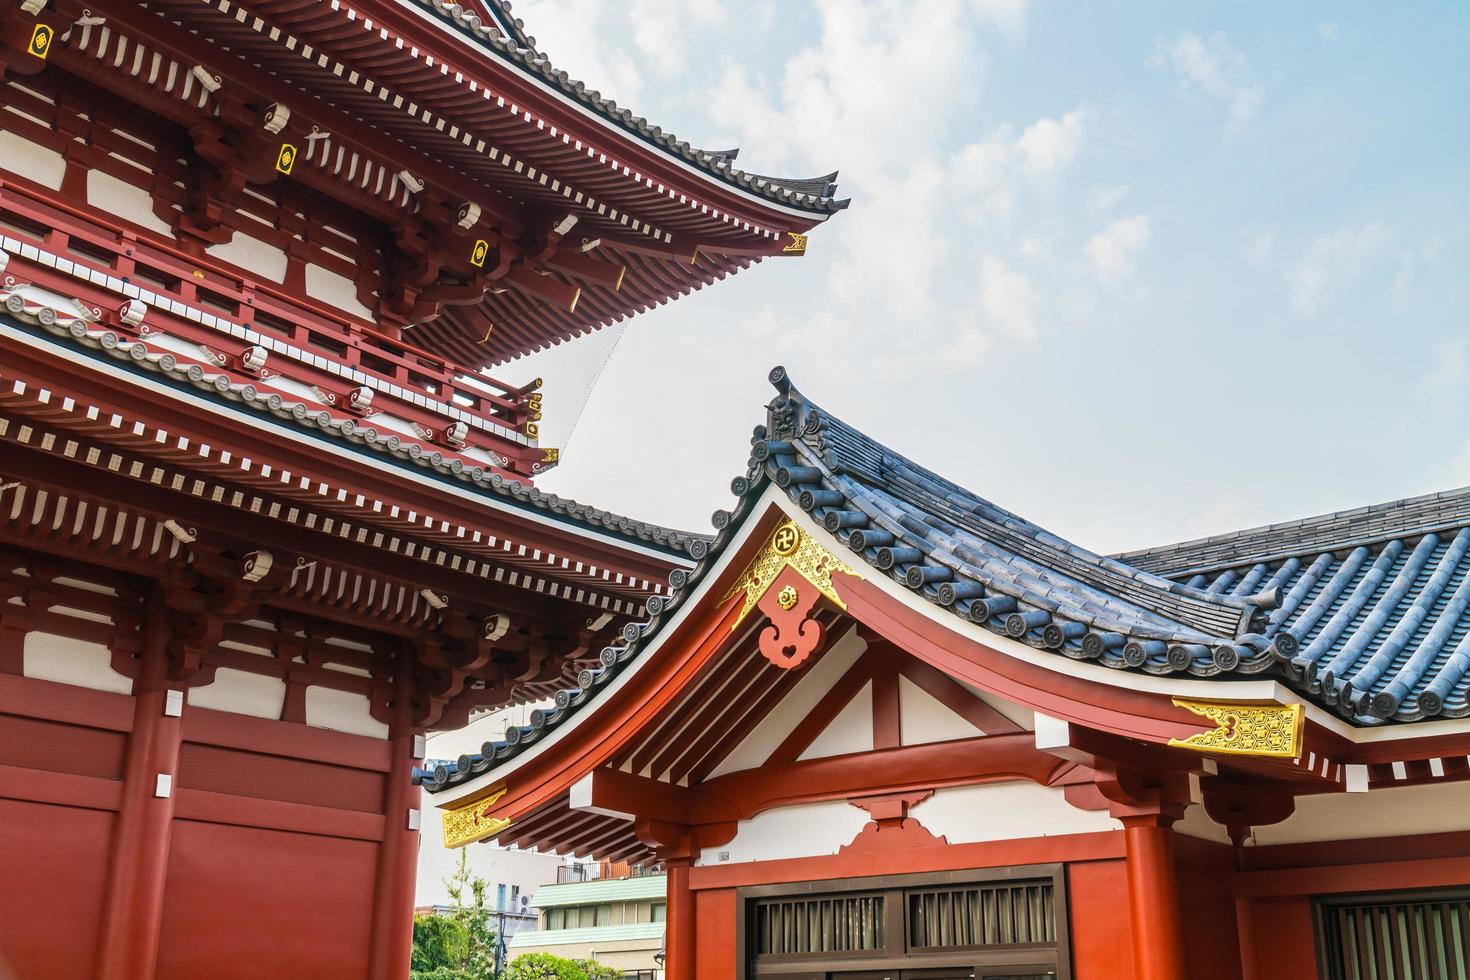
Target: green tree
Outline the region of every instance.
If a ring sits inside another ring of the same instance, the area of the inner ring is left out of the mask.
[[[494,973],[494,955],[496,935],[486,901],[487,883],[482,879],[469,873],[466,851],[461,851],[459,864],[454,874],[445,883],[452,903],[447,913],[415,916],[410,980],[492,980]]]
[[[512,960],[502,975],[502,980],[619,980],[621,973],[610,967],[590,960],[572,960],[545,953],[526,953]]]

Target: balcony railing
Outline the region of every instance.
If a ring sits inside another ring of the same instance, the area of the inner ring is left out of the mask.
[[[206,257],[196,257],[113,223],[91,209],[81,209],[13,181],[0,180],[0,235],[36,249],[47,262],[37,283],[79,295],[105,309],[115,309],[128,298],[122,292],[99,303],[112,286],[152,295],[151,307],[170,319],[168,328],[189,340],[217,348],[242,347],[242,334],[273,353],[271,367],[284,376],[304,380],[329,372],[338,389],[359,382],[375,390],[400,415],[411,420],[420,415],[430,430],[461,420],[480,437],[477,441],[506,457],[508,469],[530,475],[534,447],[541,402],[536,383],[515,388],[479,373],[473,375],[451,362],[306,297],[291,295],[279,287],[258,283],[236,269]]]

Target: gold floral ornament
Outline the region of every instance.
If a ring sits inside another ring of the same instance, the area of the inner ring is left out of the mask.
[[[1211,754],[1232,754],[1271,758],[1295,759],[1301,757],[1304,725],[1304,709],[1301,704],[1281,705],[1248,705],[1227,703],[1199,702],[1175,698],[1173,704],[1212,721],[1218,727],[1180,739],[1170,739],[1168,745]]]
[[[447,848],[455,848],[496,836],[510,826],[512,821],[508,819],[491,817],[490,812],[498,801],[505,796],[508,788],[502,785],[490,795],[444,811],[442,817],[444,843]]]
[[[791,522],[786,522],[776,529],[726,599],[741,591],[745,593],[744,605],[734,625],[738,626],[757,604],[785,568],[790,567],[820,593],[841,609],[847,608],[833,588],[832,575],[836,572],[853,573],[850,568]],[[782,609],[791,610],[799,599],[798,588],[788,585],[777,593],[777,602]]]

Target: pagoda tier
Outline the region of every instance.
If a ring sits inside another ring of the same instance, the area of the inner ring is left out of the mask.
[[[18,176],[125,219],[143,242],[175,237],[187,254],[212,258],[293,295],[308,295],[397,339],[475,369],[603,327],[730,275],[765,256],[803,254],[808,231],[847,203],[832,199],[832,179],[785,181],[743,174],[730,164],[734,154],[698,152],[556,70],[524,37],[443,2],[369,0],[357,6],[313,0],[101,2],[6,0],[0,11],[9,144]]]

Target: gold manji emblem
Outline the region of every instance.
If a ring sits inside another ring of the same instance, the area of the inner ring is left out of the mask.
[[[510,826],[512,822],[508,819],[491,817],[490,812],[507,791],[506,787],[502,786],[488,796],[443,812],[442,821],[444,843],[447,848],[455,848],[496,836]]]
[[[477,268],[483,267],[488,254],[488,243],[484,240],[477,240],[473,247],[470,259],[471,264]]]
[[[35,27],[27,50],[29,54],[41,59],[46,59],[54,37],[54,30],[47,25],[38,23]]]
[[[788,231],[789,242],[782,249],[783,254],[790,255],[804,255],[807,247],[807,235],[794,232]]]
[[[787,524],[778,529],[772,540],[772,548],[777,555],[788,556],[795,552],[801,541],[800,531],[793,524]]]
[[[842,609],[847,608],[832,586],[832,575],[836,572],[853,573],[850,568],[790,521],[779,526],[725,599],[744,591],[745,598],[742,610],[733,626],[738,626],[766,593],[783,570],[789,565],[820,593]],[[775,597],[780,608],[788,610],[796,606],[800,596],[796,587],[787,585]]]
[[[1213,754],[1232,754],[1262,757],[1295,759],[1301,757],[1305,710],[1301,704],[1283,705],[1249,705],[1225,703],[1199,702],[1175,698],[1173,704],[1213,721],[1217,727],[1182,739],[1171,739],[1168,745]]]
[[[276,170],[283,174],[289,175],[292,171],[297,154],[297,149],[293,144],[283,143],[278,154],[276,165]]]

